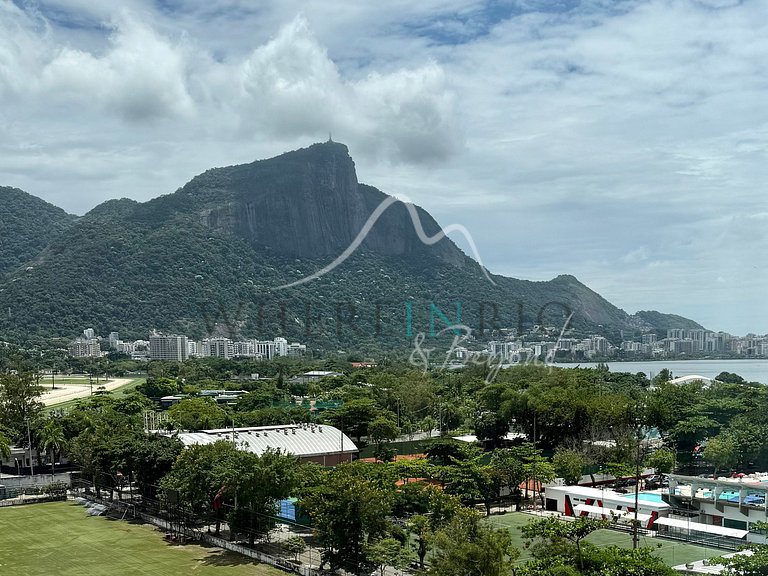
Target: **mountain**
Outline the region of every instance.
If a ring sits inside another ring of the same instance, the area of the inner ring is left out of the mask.
[[[652,326],[656,329],[666,331],[667,329],[680,328],[688,330],[702,329],[704,327],[694,321],[675,314],[665,314],[655,311],[639,311],[633,316],[648,325]]]
[[[0,240],[0,280],[13,269],[35,259],[45,246],[57,235],[70,227],[76,218],[57,207],[18,189],[9,187],[0,187]]]
[[[28,267],[17,268],[0,283],[0,311],[0,333],[17,336],[73,336],[88,326],[103,334],[116,330],[125,338],[145,337],[153,329],[187,334],[197,338],[218,334],[234,337],[272,338],[280,333],[320,349],[372,350],[410,347],[419,333],[436,334],[449,323],[460,322],[472,328],[474,336],[490,337],[493,327],[527,331],[536,325],[563,326],[568,315],[574,336],[599,332],[617,341],[620,331],[654,327],[655,316],[631,317],[570,276],[564,275],[547,282],[532,282],[497,276],[487,277],[482,268],[446,237],[431,245],[421,241],[408,208],[397,202],[382,212],[349,259],[317,279],[281,289],[323,269],[348,248],[381,204],[392,200],[383,192],[358,182],[353,160],[343,144],[328,142],[253,163],[208,170],[173,193],[142,203],[126,199],[106,201],[53,236]],[[427,237],[435,235],[441,228],[425,210],[412,207]],[[675,317],[659,316],[667,324]]]

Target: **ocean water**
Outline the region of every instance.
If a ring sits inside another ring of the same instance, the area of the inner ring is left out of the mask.
[[[697,375],[712,378],[725,371],[738,374],[749,382],[757,382],[768,384],[768,359],[745,359],[741,360],[664,360],[629,362],[608,362],[609,369],[614,372],[626,372],[633,373],[642,372],[652,378],[665,368],[670,370],[674,378],[689,375]],[[577,367],[592,368],[596,367],[597,363],[558,363],[554,366],[563,367]]]

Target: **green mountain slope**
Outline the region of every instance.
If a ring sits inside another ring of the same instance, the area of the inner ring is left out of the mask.
[[[50,241],[60,233],[70,227],[76,218],[68,214],[63,210],[16,188],[0,187],[0,240],[0,278],[19,266],[33,260]]]
[[[675,314],[665,314],[655,311],[639,311],[633,315],[644,322],[660,330],[665,330],[675,328],[680,328],[688,330],[703,329],[701,325],[694,321]]]
[[[352,256],[337,268],[315,280],[289,288],[279,288],[323,269],[350,245],[375,209],[388,197],[377,189],[358,183],[353,162],[345,146],[327,142],[252,164],[207,170],[174,193],[141,204],[127,199],[105,202],[81,218],[40,252],[32,269],[18,268],[0,287],[0,333],[20,337],[35,335],[71,336],[88,326],[103,334],[116,329],[124,337],[145,337],[152,328],[197,337],[220,334],[236,338],[271,338],[280,334],[322,349],[372,350],[410,347],[418,333],[440,332],[447,320],[468,325],[476,336],[489,336],[492,328],[528,329],[537,324],[560,326],[571,312],[575,335],[598,332],[617,340],[619,331],[653,324],[627,315],[569,275],[546,282],[531,282],[496,276],[490,282],[479,266],[446,237],[430,247],[421,242],[405,207],[397,203],[383,213]],[[435,235],[441,228],[424,210],[415,209],[427,235]]]

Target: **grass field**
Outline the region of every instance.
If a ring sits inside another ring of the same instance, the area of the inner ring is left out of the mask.
[[[719,549],[709,548],[660,538],[648,537],[640,535],[640,545],[654,548],[654,553],[668,565],[673,566],[717,556],[727,552]],[[510,530],[515,546],[522,551],[521,561],[526,560],[530,557],[527,550],[525,550],[520,528],[532,519],[532,516],[522,513],[510,513],[491,517],[487,520],[496,527],[505,527]],[[632,548],[632,534],[611,530],[600,530],[591,534],[586,540],[598,546],[608,546],[613,545],[625,548]]]
[[[177,576],[185,574],[200,576],[277,576],[285,573],[267,566],[258,564],[248,558],[218,549],[195,545],[177,546],[166,543],[161,533],[150,526],[98,517],[88,516],[82,506],[64,502],[0,508],[0,574],[32,576]]]

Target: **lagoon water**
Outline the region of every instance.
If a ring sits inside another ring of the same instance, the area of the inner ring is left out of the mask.
[[[724,371],[738,374],[749,382],[759,382],[768,384],[768,359],[746,359],[742,360],[666,360],[627,362],[608,362],[609,369],[614,372],[627,372],[632,373],[643,372],[651,378],[658,374],[662,369],[667,368],[672,372],[673,378],[689,375],[698,375],[713,378]],[[592,368],[596,367],[597,363],[556,363],[556,367],[577,367]]]

